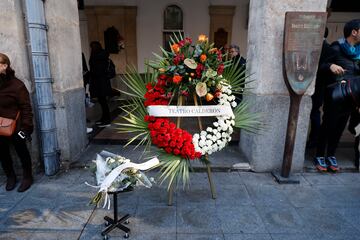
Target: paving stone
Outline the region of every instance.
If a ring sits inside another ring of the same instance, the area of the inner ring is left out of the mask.
[[[217,211],[219,218],[221,222],[221,226],[223,233],[267,233],[265,226],[262,220],[255,207],[248,206],[236,207],[226,206],[228,207],[217,207]]]
[[[278,185],[271,173],[263,173],[245,172],[239,172],[239,174],[241,178],[243,183],[247,185]]]
[[[177,240],[224,240],[224,238],[222,234],[177,234]]]
[[[65,229],[61,231],[53,231],[35,232],[28,238],[26,239],[33,240],[63,240],[67,239],[68,240],[73,239],[75,240],[76,238],[77,240],[80,235],[80,231],[70,231],[67,229]]]
[[[8,232],[0,232],[0,239],[5,240],[21,240],[30,239],[30,238],[33,233],[32,231],[10,231]]]
[[[342,185],[342,182],[337,178],[336,174],[322,173],[303,173],[304,178],[312,185],[317,185],[315,186],[322,185]]]
[[[59,204],[50,212],[50,216],[47,220],[47,224],[48,224],[50,229],[82,230],[91,214],[93,210],[93,206],[87,206],[85,203],[87,202],[67,201]]]
[[[358,207],[338,207],[340,208],[336,208],[336,212],[338,212],[346,221],[359,230],[360,230],[359,220],[360,216],[360,208]]]
[[[271,234],[272,240],[312,240],[313,238],[313,234],[305,234],[301,233],[303,234]]]
[[[15,188],[13,191],[7,191],[5,190],[5,186],[1,186],[3,187],[0,187],[0,205],[5,204],[17,202],[21,200],[27,196],[32,194],[28,194],[32,191],[32,189],[31,187],[28,191],[21,193],[17,192]]]
[[[272,240],[270,234],[225,234],[225,240]]]
[[[136,213],[135,217],[131,220],[135,225],[133,232],[150,233],[176,233],[176,206],[139,206]]]
[[[243,183],[242,179],[239,174],[239,172],[214,172],[213,171],[212,176],[215,186],[219,186],[218,187],[226,185],[243,185]]]
[[[305,223],[294,208],[290,206],[273,206],[269,207],[263,206],[258,206],[257,208],[260,215],[264,223],[266,228],[269,233],[296,233],[309,232],[305,227],[306,227]]]
[[[247,189],[250,197],[254,203],[255,205],[268,206],[277,206],[290,205],[290,203],[285,194],[281,191],[281,187],[272,185],[255,185],[251,184],[246,186]]]
[[[352,207],[360,207],[360,186],[350,186],[344,187],[344,185],[340,185],[342,186],[330,186],[332,187],[324,186],[314,186],[314,190],[315,189],[325,196],[326,201],[326,207],[345,207],[343,206]]]
[[[6,230],[14,229],[31,230],[38,229],[36,230],[44,229],[48,229],[48,220],[51,215],[50,212],[52,211],[44,206],[41,207],[37,206],[33,206],[31,207],[20,207],[22,208],[17,207],[8,214],[5,218],[0,221],[0,224],[4,224]]]
[[[313,237],[312,235],[312,240],[360,240],[360,235],[353,234],[341,233],[343,234],[333,233],[325,233],[319,234],[315,233]]]
[[[327,201],[325,196],[317,190],[310,186],[303,186],[287,185],[282,188],[282,193],[284,193],[291,204],[296,207],[322,207],[326,206]]]
[[[338,213],[331,208],[298,208],[297,211],[306,224],[308,229],[312,232],[337,233],[360,233],[356,228],[352,226]]]
[[[215,205],[215,201],[216,200],[212,199],[211,190],[209,186],[202,188],[198,186],[193,186],[189,188],[191,189],[182,190],[178,190],[177,193],[177,205],[178,207],[182,207],[192,205],[212,206],[213,208]]]
[[[360,174],[358,173],[340,173],[342,172],[338,173],[334,176],[342,183],[348,185],[354,185],[354,183],[359,183],[360,181]]]
[[[250,205],[254,205],[254,203],[250,197],[246,187],[243,185],[221,185],[217,190],[216,206],[239,206]]]
[[[138,197],[138,204],[141,205],[155,205],[166,206],[168,202],[168,194],[166,188],[154,185],[152,188],[147,188],[141,187],[134,190],[134,197]],[[173,203],[175,206],[177,199],[177,195],[175,192],[173,195]]]
[[[193,205],[194,207],[189,206],[187,207],[177,207],[177,233],[198,233],[213,234],[217,234],[221,233],[221,223],[216,211],[216,207],[209,206]]]
[[[11,209],[15,207],[17,202],[12,202],[14,203],[6,203],[0,204],[0,219],[4,219],[6,215],[10,210],[11,212]],[[0,229],[4,227],[3,225],[0,225]]]

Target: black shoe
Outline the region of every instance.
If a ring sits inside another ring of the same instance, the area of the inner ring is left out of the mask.
[[[96,121],[95,124],[98,125],[102,124],[104,121],[103,119],[100,119]]]
[[[104,128],[105,127],[110,127],[111,126],[111,122],[105,121],[107,122],[103,122],[98,125],[98,127]]]
[[[19,192],[23,192],[29,189],[31,186],[33,182],[33,178],[24,178],[21,183],[18,189],[16,190]]]
[[[14,176],[12,177],[8,177],[7,179],[6,188],[5,186],[6,191],[10,191],[14,189],[16,186],[16,177]]]

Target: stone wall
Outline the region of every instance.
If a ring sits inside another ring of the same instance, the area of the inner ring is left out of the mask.
[[[80,38],[79,18],[77,6],[77,2],[73,0],[64,0],[60,1],[45,1],[45,17],[49,28],[48,33],[48,41],[51,70],[54,82],[53,87],[56,110],[56,123],[59,147],[61,152],[61,160],[74,161],[85,147],[88,142],[86,132],[86,121],[84,99],[84,92],[82,74],[81,43]]]
[[[240,141],[240,146],[249,160],[254,171],[270,171],[276,169],[280,169],[282,163],[290,100],[288,91],[285,84],[282,69],[283,31],[286,11],[313,11],[326,12],[327,0],[320,0],[315,2],[310,0],[279,0],[275,1],[267,0],[252,0],[250,3],[250,9],[247,59],[248,57],[248,69],[249,73],[253,74],[252,79],[256,80],[248,86],[252,88],[254,95],[247,96],[246,99],[253,103],[252,110],[263,113],[263,121],[266,126],[266,130],[259,135],[252,135],[245,132],[241,132]],[[313,92],[314,86],[314,82],[304,95],[300,108],[300,113],[294,151],[292,171],[301,171],[304,161],[305,149],[311,106],[311,101],[310,96]]]

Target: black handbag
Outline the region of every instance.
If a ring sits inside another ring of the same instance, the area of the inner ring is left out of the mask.
[[[328,86],[332,102],[336,104],[340,104],[342,105],[346,104],[350,104],[350,106],[360,107],[360,76],[356,77],[355,77],[344,79],[342,79]]]

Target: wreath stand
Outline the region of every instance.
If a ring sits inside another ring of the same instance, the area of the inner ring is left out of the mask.
[[[212,179],[211,172],[211,168],[210,164],[208,160],[208,154],[205,155],[206,161],[207,174],[211,191],[212,199],[216,199],[216,193],[214,185]],[[174,188],[174,184],[173,182],[170,186],[168,193],[168,205],[171,206],[173,205],[173,196]],[[204,130],[203,129],[202,123],[200,117],[197,117],[198,121],[198,126],[200,131]],[[183,96],[179,96],[177,105],[180,106],[182,106],[183,102]],[[198,103],[196,94],[194,92],[193,97],[195,106],[198,106]],[[181,117],[178,117],[177,120],[177,128],[180,128],[181,121]]]
[[[132,191],[132,187],[131,189],[126,189],[122,191],[107,192],[109,193],[107,194],[113,195],[113,219],[107,216],[104,217],[105,223],[106,228],[102,231],[101,235],[102,235],[104,240],[108,240],[108,233],[117,228],[125,232],[124,238],[129,238],[130,229],[123,224],[129,224],[129,222],[130,214],[126,214],[118,220],[118,203],[117,198],[118,200],[118,194],[120,193]]]

